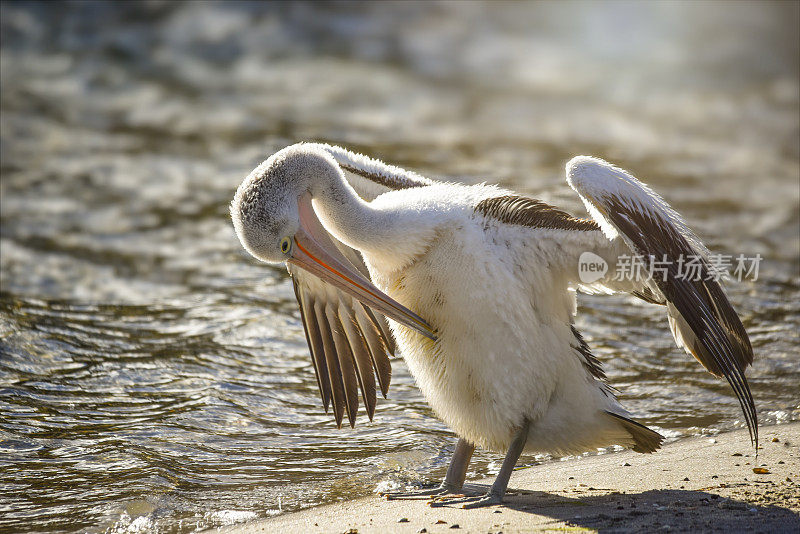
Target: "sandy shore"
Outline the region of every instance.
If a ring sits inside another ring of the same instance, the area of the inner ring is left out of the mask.
[[[513,474],[505,504],[477,510],[464,510],[456,507],[432,508],[423,501],[387,501],[377,496],[319,507],[216,530],[230,534],[247,534],[268,532],[357,533],[432,533],[455,532],[505,533],[558,531],[645,532],[800,532],[800,422],[761,428],[762,447],[756,460],[745,431],[725,433],[712,438],[692,438],[679,441],[652,455],[641,455],[629,451],[545,464],[517,471]],[[467,490],[485,492],[492,481],[488,479],[469,484]],[[768,473],[755,473],[762,468]]]

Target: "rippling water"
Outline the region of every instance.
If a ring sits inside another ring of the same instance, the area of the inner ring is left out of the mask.
[[[377,486],[442,477],[454,438],[426,407],[401,359],[395,361],[390,401],[379,401],[374,422],[341,431],[323,414],[292,291],[284,269],[257,264],[241,250],[228,220],[227,205],[242,177],[268,154],[299,139],[339,143],[437,178],[501,183],[583,214],[582,207],[563,181],[563,162],[583,152],[614,160],[654,186],[679,210],[713,250],[728,254],[763,255],[758,280],[728,284],[729,292],[751,336],[757,360],[749,376],[763,424],[799,418],[800,259],[797,4],[384,4],[2,3],[0,252],[0,530],[184,532],[369,493]],[[674,347],[660,309],[623,297],[582,297],[578,325],[603,361],[624,402],[640,419],[674,437],[744,426],[735,398],[725,383],[714,379]],[[498,456],[478,453],[471,476],[496,472]]]

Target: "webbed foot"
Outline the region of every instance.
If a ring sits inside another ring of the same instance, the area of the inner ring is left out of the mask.
[[[490,493],[480,497],[476,497],[469,501],[462,504],[461,508],[466,509],[472,509],[489,506],[498,505],[502,504],[503,496]]]
[[[471,509],[502,504],[503,496],[495,493],[489,492],[489,493],[475,496],[455,495],[437,498],[428,503],[432,507],[448,507],[453,506],[460,507],[464,509]]]
[[[438,497],[442,497],[453,494],[461,489],[442,482],[440,486],[434,488],[399,492],[383,492],[379,494],[389,500],[411,500],[432,499]]]

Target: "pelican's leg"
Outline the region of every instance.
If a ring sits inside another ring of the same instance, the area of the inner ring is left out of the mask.
[[[461,438],[457,443],[456,447],[450,462],[445,479],[440,486],[430,489],[405,492],[382,493],[388,500],[399,499],[418,499],[446,495],[460,491],[463,486],[466,477],[467,469],[475,448],[472,444]]]
[[[441,484],[441,488],[453,492],[460,491],[465,481],[468,467],[475,449],[475,446],[464,439],[460,438],[457,444],[453,455],[449,464],[445,479]]]
[[[470,497],[455,499],[445,499],[431,503],[431,506],[446,506],[452,504],[462,504],[462,508],[468,509],[501,504],[509,482],[511,474],[526,444],[530,423],[527,419],[516,433],[504,459],[502,466],[498,475],[490,490],[486,495],[477,497]]]

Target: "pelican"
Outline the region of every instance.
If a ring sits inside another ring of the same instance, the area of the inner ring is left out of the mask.
[[[581,197],[592,219],[576,218],[548,204],[493,185],[467,185],[439,182],[336,146],[302,142],[280,150],[254,169],[239,187],[231,204],[232,221],[243,248],[260,261],[286,264],[293,283],[323,405],[340,427],[345,413],[351,427],[355,424],[360,389],[367,416],[372,421],[378,388],[385,399],[391,378],[390,354],[399,350],[431,408],[459,437],[444,480],[436,489],[388,494],[389,498],[429,498],[434,502],[473,508],[502,503],[512,471],[522,452],[568,455],[617,444],[645,454],[659,449],[664,437],[634,420],[617,399],[597,359],[574,324],[577,290],[598,293],[628,292],[652,304],[664,306],[674,340],[710,372],[728,380],[741,405],[753,445],[758,445],[758,427],[754,403],[744,371],[753,361],[752,347],[742,324],[713,273],[708,251],[679,215],[657,193],[625,171],[595,157],[577,156],[566,164],[566,181]],[[506,454],[498,476],[486,495],[460,495],[475,446]],[[650,259],[647,277],[615,277],[620,262],[635,255]],[[680,272],[680,262],[688,256],[699,258],[699,277],[687,277]],[[587,252],[602,268],[590,278],[581,275],[579,263]]]

